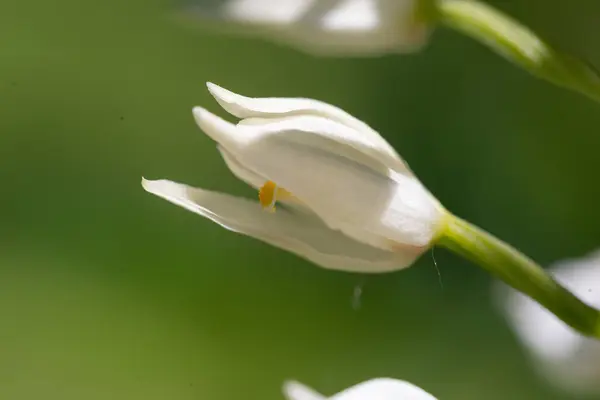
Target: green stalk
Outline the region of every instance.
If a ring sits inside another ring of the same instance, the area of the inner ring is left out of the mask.
[[[586,304],[552,278],[549,274],[533,261],[512,247],[472,224],[449,213],[447,222],[441,235],[437,240],[436,244],[446,248],[473,262],[514,288],[528,295],[550,311],[567,324],[584,335],[600,339],[600,311]]]
[[[488,5],[475,0],[437,0],[436,18],[441,24],[467,35],[484,44],[510,61],[526,70],[532,74],[555,84],[578,92],[600,103],[600,77],[596,71],[583,61],[558,51],[542,40],[531,30],[512,18]]]

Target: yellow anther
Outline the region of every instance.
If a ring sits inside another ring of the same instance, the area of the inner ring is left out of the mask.
[[[277,185],[272,181],[267,181],[259,190],[259,200],[261,205],[263,209],[267,209],[274,210],[275,208],[276,197]]]
[[[262,207],[266,210],[271,212],[275,211],[275,206],[277,199],[282,200],[289,199],[293,197],[291,193],[284,189],[279,187],[275,182],[271,181],[267,181],[259,190],[259,200]]]

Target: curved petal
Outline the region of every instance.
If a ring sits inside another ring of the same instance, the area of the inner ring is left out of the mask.
[[[220,146],[217,147],[225,163],[234,176],[256,189],[260,189],[268,179],[259,175],[258,173],[247,168],[238,161],[235,156]],[[298,213],[309,214],[314,216],[314,213],[296,198],[292,197],[293,198],[279,199],[276,202],[284,204]]]
[[[293,115],[309,115],[322,116],[339,122],[360,131],[364,129],[374,132],[368,125],[354,117],[350,114],[339,108],[321,101],[307,98],[279,98],[275,97],[263,98],[256,98],[244,96],[233,92],[208,81],[207,86],[209,91],[221,106],[229,113],[241,119],[254,117],[271,118],[278,118]]]
[[[235,176],[239,179],[255,189],[259,189],[268,179],[249,169],[244,166],[236,159],[234,155],[221,146],[219,144],[217,147],[226,165],[233,174]]]
[[[361,242],[384,249],[401,245],[412,246],[414,252],[423,252],[438,232],[445,210],[414,176],[395,173],[384,175],[356,161],[337,155],[316,146],[309,146],[288,140],[294,134],[282,135],[262,140],[253,141],[237,155],[239,161],[290,191],[332,228],[341,230],[346,234]]]
[[[407,166],[393,148],[377,132],[361,121],[339,108],[317,100],[301,98],[252,98],[239,95],[209,82],[207,85],[210,92],[224,109],[238,118],[253,118],[276,119],[284,121],[291,116],[317,117],[344,125],[348,128],[344,136],[335,135],[329,138],[344,144],[354,144],[359,149],[365,146],[369,155],[382,158],[391,169],[408,170]]]
[[[431,400],[436,400],[436,398],[422,389],[408,382],[389,378],[377,378],[359,384],[349,388],[331,397],[331,399],[340,400]]]
[[[142,184],[145,190],[211,220],[229,230],[250,236],[295,254],[325,268],[352,272],[379,273],[401,269],[412,264],[416,258],[405,254],[385,251],[357,242],[337,231],[331,230],[317,218],[279,208],[275,214],[263,211],[258,203],[245,199],[192,187],[182,184],[165,180],[150,181],[143,179]]]
[[[194,107],[192,111],[195,120],[197,124],[202,130],[205,133],[216,142],[231,152],[235,152],[240,148],[247,144],[251,138],[247,135],[242,135],[237,126],[221,118],[201,107]]]
[[[305,115],[299,115],[276,119],[245,119],[238,124],[241,134],[251,139],[245,144],[250,145],[258,141],[264,141],[274,138],[279,141],[286,141],[291,143],[305,145],[340,156],[367,166],[384,175],[388,175],[391,170],[403,173],[409,172],[402,160],[381,152],[379,147],[359,132],[340,123],[324,117]]]

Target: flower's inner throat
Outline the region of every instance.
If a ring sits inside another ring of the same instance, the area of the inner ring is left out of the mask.
[[[275,205],[278,200],[281,201],[290,200],[295,197],[288,191],[283,188],[279,187],[275,182],[271,181],[267,181],[259,190],[259,200],[261,205],[264,210],[271,212],[275,212]]]

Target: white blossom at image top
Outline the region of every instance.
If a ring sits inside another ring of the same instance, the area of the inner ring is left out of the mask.
[[[552,384],[570,393],[590,393],[600,394],[600,341],[583,336],[564,323],[553,314],[525,295],[502,285],[495,289],[496,298],[510,325],[531,359],[538,373]],[[594,307],[600,307],[600,249],[582,258],[563,260],[548,269],[555,279],[569,289],[583,301]]]
[[[260,35],[274,41],[289,45],[306,52],[323,56],[373,56],[388,53],[398,53],[413,52],[422,48],[428,40],[431,29],[419,15],[419,8],[422,0],[226,0],[222,1],[202,0],[194,0],[187,11],[190,17],[220,26],[224,24],[239,29],[241,34]]]
[[[346,389],[330,397],[324,396],[310,388],[296,381],[289,381],[285,383],[283,391],[288,400],[389,400],[435,400],[437,399],[422,389],[408,382],[389,378],[376,378],[356,385]]]
[[[209,83],[209,91],[225,110],[241,120],[236,124],[227,121],[200,107],[194,107],[193,113],[199,127],[215,141],[225,163],[234,175],[259,191],[259,202],[165,180],[151,181],[143,179],[143,186],[147,191],[209,219],[230,230],[251,236],[305,258],[325,268],[357,272],[380,273],[408,267],[431,246],[442,228],[446,211],[421,183],[391,146],[372,128],[338,108],[315,100],[300,98],[248,98]]]

